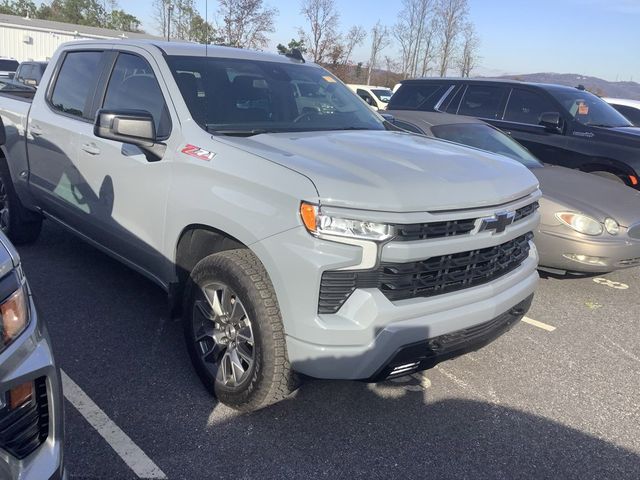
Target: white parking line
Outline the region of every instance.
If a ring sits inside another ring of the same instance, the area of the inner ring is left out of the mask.
[[[139,478],[148,479],[167,479],[166,475],[90,398],[62,369],[61,374],[64,395],[67,399],[87,421],[107,442],[111,447],[134,472]]]
[[[557,328],[555,327],[536,320],[529,318],[525,316],[525,317],[522,318],[522,321],[529,324],[550,332],[555,330]]]

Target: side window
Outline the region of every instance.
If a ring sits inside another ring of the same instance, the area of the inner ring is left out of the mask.
[[[500,106],[502,106],[505,95],[507,91],[506,87],[486,85],[469,85],[466,90],[458,111],[458,114],[482,118],[495,119],[501,116]]]
[[[357,94],[370,105],[375,107],[377,105],[375,101],[367,91],[361,89],[357,89]]]
[[[404,121],[399,120],[395,119],[397,120],[394,120],[393,124],[400,128],[409,132],[418,134],[422,135],[426,135],[419,128],[412,124]]]
[[[504,120],[509,121],[527,124],[537,125],[541,114],[547,112],[557,112],[558,108],[548,99],[542,95],[536,92],[516,88],[512,90],[505,112]]]
[[[102,53],[97,51],[85,52],[78,51],[67,53],[58,74],[50,99],[50,104],[57,110],[75,116],[82,117],[87,102],[92,100],[93,92],[96,76]]]
[[[136,55],[125,53],[120,53],[117,59],[108,84],[102,108],[116,110],[145,110],[153,116],[158,137],[163,139],[169,135],[171,128],[169,113],[161,91],[152,69],[146,60]]]
[[[423,84],[403,84],[392,97],[388,106],[389,110],[398,109],[404,109],[432,111],[435,105],[445,94],[451,85],[448,84],[433,83]]]

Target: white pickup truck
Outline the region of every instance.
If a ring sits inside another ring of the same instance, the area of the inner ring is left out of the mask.
[[[515,162],[441,141],[397,131],[330,73],[297,55],[281,56],[223,47],[127,40],[75,42],[62,46],[49,63],[36,94],[20,91],[0,94],[0,225],[16,243],[36,240],[44,217],[51,219],[150,278],[168,291],[173,313],[181,313],[190,356],[203,382],[222,402],[242,410],[257,409],[281,399],[298,386],[299,373],[314,377],[376,381],[429,368],[441,361],[482,346],[508,329],[528,310],[537,280],[537,256],[531,233],[537,225],[538,182],[528,170]]]

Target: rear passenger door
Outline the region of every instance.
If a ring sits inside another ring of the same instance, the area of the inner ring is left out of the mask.
[[[553,100],[549,98],[541,92],[531,89],[515,87],[511,89],[502,118],[491,122],[494,125],[502,130],[527,148],[542,161],[549,163],[570,166],[570,152],[566,150],[567,143],[565,135],[557,132],[551,132],[539,124],[540,118],[543,113],[555,112],[560,114],[560,109]]]
[[[30,168],[29,185],[40,206],[48,213],[74,228],[78,225],[78,217],[82,217],[90,211],[93,193],[79,190],[77,186],[81,184],[82,173],[77,168],[77,131],[92,128],[93,122],[93,114],[91,108],[97,77],[103,65],[104,56],[102,50],[69,50],[60,58],[44,99],[38,96],[32,104],[26,133]]]
[[[77,190],[91,192],[92,196],[89,217],[82,226],[83,233],[120,257],[145,274],[162,282],[167,270],[171,268],[168,261],[161,255],[164,237],[164,222],[167,198],[171,175],[171,163],[162,158],[158,160],[146,155],[138,146],[96,137],[93,132],[93,124],[84,124],[77,130],[78,168],[80,173],[74,186]],[[110,51],[111,61],[96,89],[94,112],[101,108],[112,110],[144,110],[152,114],[160,142],[168,141],[172,130],[171,118],[165,96],[152,64],[155,60],[145,51],[130,46],[131,50]]]
[[[489,121],[495,120],[501,118],[503,113],[505,104],[509,91],[509,87],[500,85],[480,84],[470,84],[466,88],[456,114],[474,117]]]

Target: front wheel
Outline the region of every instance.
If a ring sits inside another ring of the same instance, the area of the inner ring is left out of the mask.
[[[275,292],[265,269],[257,257],[250,250],[240,249],[227,251],[208,256],[199,262],[192,271],[185,293],[185,305],[183,311],[183,326],[188,349],[193,363],[203,383],[221,402],[238,410],[249,411],[260,409],[284,398],[297,387],[297,377],[290,367],[287,356],[283,325]]]

